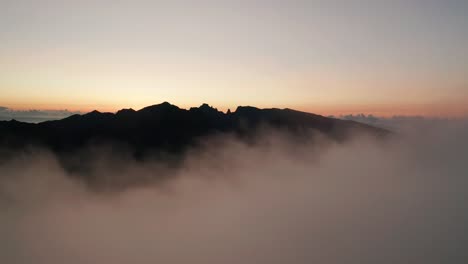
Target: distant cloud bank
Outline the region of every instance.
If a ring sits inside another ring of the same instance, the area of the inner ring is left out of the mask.
[[[370,114],[368,115],[362,113],[360,114],[355,114],[335,116],[329,116],[335,118],[354,121],[367,124],[374,126],[396,131],[407,130],[412,130],[418,128],[431,126],[438,125],[446,125],[452,122],[454,120],[447,118],[428,117],[418,116],[403,116],[381,117],[375,116]]]
[[[18,121],[33,123],[39,123],[44,121],[61,119],[76,114],[82,114],[78,111],[58,110],[15,110],[0,106],[0,121],[8,121],[14,119]]]

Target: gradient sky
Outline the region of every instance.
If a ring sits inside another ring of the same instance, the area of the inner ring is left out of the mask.
[[[395,0],[391,1],[369,0],[353,1],[317,0],[263,1],[259,0],[173,1],[63,0],[0,0],[0,105],[18,109],[59,109],[112,111],[125,107],[137,108],[164,101],[169,101],[182,107],[195,106],[205,102],[224,110],[239,105],[255,105],[261,107],[287,107],[324,114],[357,113],[460,116],[468,114],[468,0]]]

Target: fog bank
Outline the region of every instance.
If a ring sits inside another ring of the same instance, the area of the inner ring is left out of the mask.
[[[227,136],[208,140],[203,147],[190,151],[181,168],[174,169],[157,162],[138,163],[118,159],[113,162],[96,162],[95,173],[110,181],[123,177],[152,178],[159,174],[173,174],[168,181],[149,181],[145,185],[116,192],[96,191],[67,174],[60,166],[55,157],[45,150],[38,150],[0,165],[0,263],[46,264],[53,263],[81,264],[86,263],[234,263],[435,263],[465,263],[468,259],[468,178],[468,126],[466,122],[454,122],[443,126],[432,126],[402,134],[383,142],[358,136],[347,144],[336,144],[317,137],[309,143],[291,143],[287,137],[272,133],[260,144],[252,147]],[[117,162],[119,170],[111,169]]]

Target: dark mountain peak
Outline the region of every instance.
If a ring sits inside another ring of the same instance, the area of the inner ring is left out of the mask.
[[[158,105],[163,106],[167,106],[165,107],[170,106],[176,106],[174,105],[173,105],[170,103],[166,101],[165,101],[160,104]]]
[[[106,112],[102,112],[95,110],[94,110],[90,112],[82,115],[78,114],[76,114],[61,120],[47,121],[43,123],[59,123],[63,121],[65,121],[69,123],[75,123],[73,124],[84,123],[88,122],[91,123],[100,122],[106,119],[106,120],[111,118],[115,115],[112,113]]]
[[[70,120],[68,121],[75,120],[76,120],[82,117],[82,115],[78,114],[74,114],[70,116],[63,119],[62,119],[63,121]],[[50,123],[60,121],[62,120],[52,120],[43,122],[44,123]]]
[[[34,126],[34,124],[21,122],[14,119],[12,119],[8,121],[0,121],[0,130],[2,127],[9,128],[21,128],[26,127],[28,128]],[[0,135],[1,137],[1,133]]]
[[[150,106],[141,109],[137,112],[143,113],[147,113],[164,112],[174,110],[179,110],[180,108],[165,101],[163,103]]]
[[[215,109],[209,105],[210,104],[204,103],[198,108],[201,109]]]
[[[249,106],[238,106],[235,112],[237,114],[243,114],[254,113],[260,111],[260,109],[255,107]]]
[[[218,109],[211,106],[205,103],[198,107],[199,108],[195,107],[190,108],[190,111],[193,112],[199,112],[207,114],[222,114],[222,112],[218,111]]]
[[[81,116],[83,120],[92,120],[96,121],[100,120],[104,118],[109,118],[114,116],[114,114],[113,113],[105,112],[103,113],[99,111],[95,110],[94,111],[87,113]]]
[[[96,116],[101,114],[102,113],[96,110],[94,110],[84,115],[85,116]]]
[[[288,108],[284,108],[283,110],[285,111],[294,112],[302,112],[300,111]]]
[[[117,111],[116,115],[120,116],[121,115],[130,115],[136,113],[136,111],[134,109],[130,108],[124,108],[126,109],[122,109],[118,111]]]

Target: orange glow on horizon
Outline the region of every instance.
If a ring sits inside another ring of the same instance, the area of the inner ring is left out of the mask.
[[[383,117],[400,116],[418,116],[456,118],[460,118],[468,117],[468,104],[457,103],[459,104],[402,104],[398,105],[382,104],[343,104],[339,105],[325,104],[276,105],[238,104],[241,105],[249,105],[261,108],[288,108],[296,110],[328,116],[332,115],[336,116],[354,114],[363,114]],[[131,108],[138,110],[150,105],[162,103],[164,100],[148,104],[119,105],[99,103],[73,103],[75,104],[55,103],[51,104],[43,103],[15,103],[9,104],[0,102],[0,106],[7,107],[14,110],[20,110],[24,111],[31,110],[59,110],[78,111],[84,113],[96,110],[103,112],[115,112],[124,108]],[[206,102],[221,111],[225,112],[229,109],[234,112],[238,105],[217,105]],[[203,103],[193,104],[183,104],[169,101],[171,103],[183,109],[188,109],[191,107],[197,107]]]

